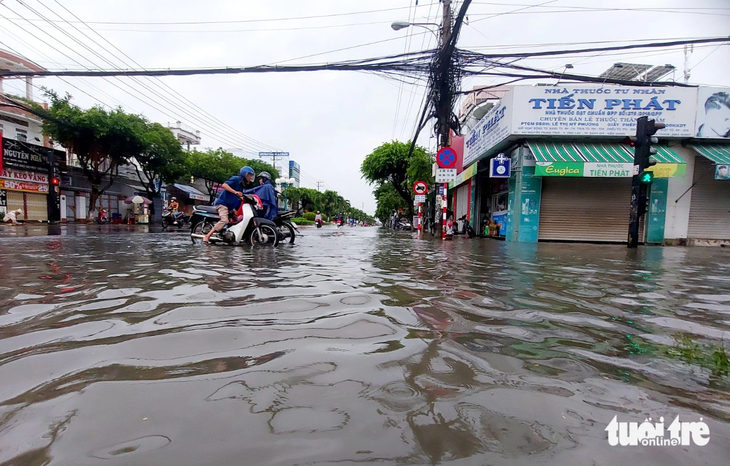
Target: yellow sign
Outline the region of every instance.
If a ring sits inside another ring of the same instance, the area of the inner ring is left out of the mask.
[[[659,163],[651,167],[647,168],[647,171],[653,171],[656,178],[664,178],[684,176],[686,168],[686,164],[666,163]]]
[[[469,167],[461,172],[462,173],[457,174],[455,181],[453,183],[449,183],[449,188],[451,189],[456,186],[458,186],[468,180],[472,177],[477,174],[477,164],[475,163]]]

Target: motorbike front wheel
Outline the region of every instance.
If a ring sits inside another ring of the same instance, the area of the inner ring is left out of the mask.
[[[282,237],[284,237],[288,234],[289,243],[292,244],[295,242],[295,238],[296,234],[294,227],[289,223],[287,222],[283,222],[282,224],[278,226],[278,228],[282,235]]]
[[[167,217],[163,217],[162,220],[162,229],[165,230],[166,230],[170,223],[169,218]]]
[[[276,230],[269,225],[260,225],[252,230],[249,240],[252,246],[276,246],[278,243],[278,236]]]
[[[202,238],[198,238],[195,236],[205,235],[212,229],[213,225],[208,222],[203,221],[198,223],[192,228],[191,233],[191,239],[194,244],[197,239],[202,242]]]

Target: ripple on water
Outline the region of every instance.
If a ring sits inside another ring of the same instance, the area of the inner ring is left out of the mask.
[[[127,462],[132,460],[128,457],[163,448],[170,444],[172,440],[168,437],[163,435],[150,435],[122,442],[92,451],[89,456],[100,459],[105,459],[126,458]]]

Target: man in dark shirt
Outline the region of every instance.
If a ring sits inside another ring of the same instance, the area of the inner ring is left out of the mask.
[[[237,209],[240,204],[244,189],[245,182],[252,182],[255,176],[254,170],[248,166],[243,166],[239,172],[239,175],[230,177],[222,186],[222,190],[214,204],[220,217],[219,222],[207,233],[203,239],[203,243],[208,243],[213,233],[221,230],[229,223],[229,211]]]

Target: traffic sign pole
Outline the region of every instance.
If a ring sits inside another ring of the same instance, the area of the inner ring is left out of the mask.
[[[448,203],[447,197],[448,183],[444,183],[443,189],[442,202],[442,226],[441,224],[442,232],[442,240],[446,240],[446,231],[447,209],[447,201]]]
[[[422,203],[419,202],[418,207],[418,235],[421,236],[422,232]]]

